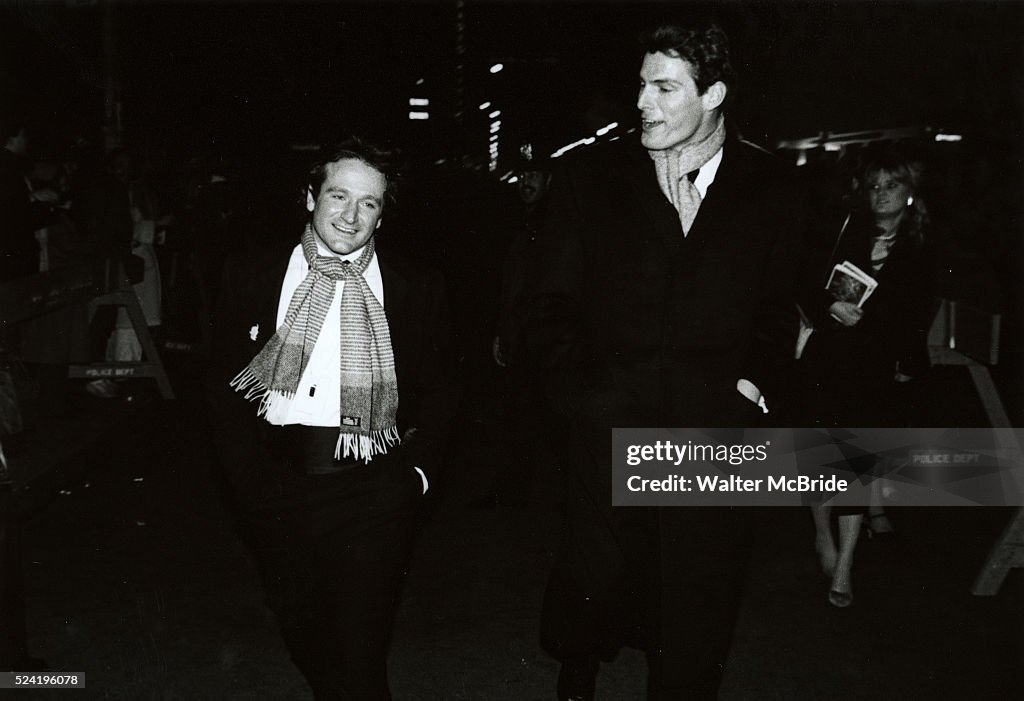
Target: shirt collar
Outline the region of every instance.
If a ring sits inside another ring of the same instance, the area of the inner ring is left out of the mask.
[[[359,248],[347,254],[340,254],[333,251],[326,247],[318,237],[315,237],[315,241],[318,249],[318,254],[327,257],[334,257],[339,259],[352,262],[356,261],[362,254],[365,248],[365,246]]]
[[[700,194],[702,198],[705,197],[708,189],[713,182],[715,178],[723,156],[724,147],[722,147],[700,168],[698,174],[694,180],[694,185]]]

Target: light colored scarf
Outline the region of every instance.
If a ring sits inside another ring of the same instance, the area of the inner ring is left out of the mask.
[[[260,400],[258,415],[262,416],[276,403],[293,399],[334,297],[337,280],[345,281],[340,302],[340,432],[334,458],[351,457],[369,462],[373,456],[386,453],[388,448],[400,442],[396,421],[398,393],[394,359],[389,328],[384,309],[373,295],[363,275],[374,254],[374,241],[371,237],[359,259],[351,263],[332,256],[319,255],[313,230],[308,224],[300,242],[310,270],[292,296],[282,325],[264,347],[229,384],[237,391],[245,391],[247,400]]]
[[[678,212],[684,236],[688,235],[703,199],[688,174],[699,169],[713,157],[723,146],[726,134],[724,120],[720,116],[717,128],[701,141],[693,144],[686,144],[666,149],[648,151],[654,163],[659,185],[662,191]]]

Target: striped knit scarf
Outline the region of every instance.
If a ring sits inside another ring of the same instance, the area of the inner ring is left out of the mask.
[[[689,233],[702,201],[700,193],[687,175],[691,172],[698,170],[712,158],[724,144],[726,132],[723,119],[719,117],[719,122],[715,130],[705,138],[696,144],[687,144],[667,149],[647,151],[654,162],[659,186],[667,198],[679,213],[680,222],[685,236]]]
[[[334,458],[352,457],[367,462],[400,442],[396,424],[398,401],[397,381],[389,327],[383,308],[373,295],[363,275],[374,254],[374,240],[372,236],[359,259],[351,263],[331,256],[319,256],[312,228],[308,224],[300,242],[310,270],[292,296],[283,324],[265,346],[229,384],[238,391],[245,391],[247,400],[260,399],[259,415],[263,416],[274,403],[292,400],[324,322],[339,280],[345,281],[340,304],[340,432]]]

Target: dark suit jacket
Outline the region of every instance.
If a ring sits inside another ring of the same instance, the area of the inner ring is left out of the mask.
[[[236,393],[227,385],[275,333],[279,295],[294,241],[255,256],[237,256],[226,263],[214,325],[211,365],[207,380],[207,395],[214,440],[220,460],[244,508],[270,507],[279,496],[288,491],[290,476],[277,464],[267,448],[267,421],[257,417],[257,404],[244,400],[244,393]],[[398,428],[401,435],[414,426],[417,432],[398,449],[398,458],[410,468],[417,465],[433,479],[437,475],[448,430],[455,408],[449,336],[450,328],[442,278],[393,254],[378,255],[384,291],[384,304],[392,339],[399,393]],[[250,338],[250,331],[256,324],[260,330],[255,341]]]
[[[770,407],[782,400],[783,381],[791,362],[797,326],[794,290],[806,197],[794,171],[756,147],[731,138],[726,143],[720,165],[689,234],[684,239],[678,215],[658,186],[652,160],[637,140],[624,140],[585,150],[555,171],[539,264],[521,311],[529,349],[538,362],[550,371],[548,382],[564,412],[596,420],[597,425],[740,426],[756,418],[755,406],[736,391],[737,379],[747,378],[761,390]]]

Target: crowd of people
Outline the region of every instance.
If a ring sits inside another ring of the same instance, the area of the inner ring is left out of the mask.
[[[282,235],[241,242],[227,238],[240,213],[215,198],[217,179],[205,179],[177,213],[163,206],[127,149],[109,153],[101,168],[30,167],[25,125],[6,123],[3,159],[3,281],[53,270],[91,255],[112,257],[124,265],[153,334],[163,323],[175,283],[161,277],[159,247],[193,222],[190,244],[202,296],[220,300],[199,325],[212,324],[207,393],[216,447],[287,648],[319,699],[388,700],[386,661],[391,625],[414,540],[420,498],[436,487],[449,441],[467,428],[454,425],[466,355],[482,351],[498,377],[508,442],[489,506],[524,506],[539,464],[562,473],[565,531],[544,604],[541,642],[563,664],[556,685],[559,700],[593,699],[598,670],[626,645],[648,654],[647,699],[715,698],[729,651],[747,560],[751,522],[742,508],[612,507],[610,429],[653,426],[908,426],[915,419],[904,388],[928,370],[926,336],[935,313],[935,250],[921,157],[899,143],[865,148],[834,201],[814,202],[801,171],[742,139],[727,115],[735,77],[727,38],[719,27],[663,25],[644,35],[639,70],[639,138],[621,138],[552,162],[539,156],[518,164],[518,202],[494,216],[491,240],[503,264],[458,255],[488,247],[457,241],[438,275],[390,229],[399,169],[393,152],[357,139],[343,140],[320,153],[301,194],[307,219]],[[58,367],[81,359],[136,360],[141,352],[128,318],[78,306],[64,308],[4,330],[5,349],[31,363]],[[867,507],[832,508],[828,500],[812,503],[815,548],[829,583],[823,602],[844,609],[853,603],[854,551],[862,529],[879,538],[896,532],[878,494]],[[839,263],[852,264],[869,282],[870,292],[831,284]],[[99,398],[115,397],[118,386],[104,380],[84,388]],[[487,271],[480,290],[463,272],[478,263]]]

